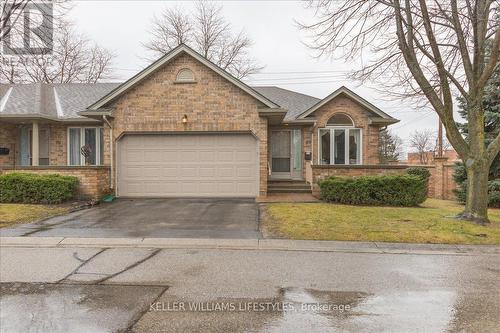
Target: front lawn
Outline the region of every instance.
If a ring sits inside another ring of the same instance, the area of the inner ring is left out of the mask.
[[[416,243],[473,244],[500,244],[500,209],[490,209],[489,216],[491,222],[490,226],[481,226],[468,222],[456,220],[452,217],[462,210],[463,206],[451,201],[429,199],[419,207],[406,208],[392,207],[355,206],[324,203],[278,203],[266,204],[263,224],[264,232],[273,236],[294,239],[323,240],[356,241],[401,242]]]
[[[24,204],[0,204],[0,228],[9,227],[16,224],[33,222],[53,216],[62,214],[68,212],[70,208],[69,206],[55,205]]]

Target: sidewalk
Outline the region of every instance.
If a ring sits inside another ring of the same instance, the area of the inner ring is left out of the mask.
[[[268,239],[220,239],[198,238],[87,238],[65,237],[0,237],[0,247],[89,247],[112,248],[122,247],[129,248],[161,248],[180,249],[184,248],[195,249],[199,248],[206,249],[257,250],[303,251],[326,252],[365,253],[412,254],[466,255],[489,254],[500,254],[500,246],[480,245],[430,244],[388,243],[374,242],[357,242],[298,240]]]

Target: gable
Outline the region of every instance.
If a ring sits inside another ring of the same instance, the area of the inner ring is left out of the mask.
[[[176,59],[180,56],[188,56],[194,59],[198,62],[237,87],[260,102],[266,107],[271,108],[279,108],[279,106],[230,74],[214,64],[190,48],[182,44],[169,52],[146,68],[99,100],[94,103],[87,108],[88,110],[95,111],[105,107],[136,86]],[[197,82],[188,82],[194,84]],[[199,83],[203,83],[200,79]]]
[[[344,100],[348,100],[356,105],[361,108],[364,114],[368,117],[375,120],[382,122],[391,123],[395,123],[399,121],[392,117],[349,89],[343,86],[326,97],[301,114],[297,119],[303,119],[307,117],[311,117],[314,113],[335,101],[343,99]]]

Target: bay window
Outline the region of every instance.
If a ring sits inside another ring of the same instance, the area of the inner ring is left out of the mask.
[[[326,128],[319,128],[319,164],[326,165],[356,165],[362,163],[361,129],[355,128],[351,119],[345,115],[339,114],[333,116],[328,122]]]
[[[99,127],[70,127],[68,130],[68,165],[102,165],[104,160],[104,137],[103,128]],[[82,147],[88,153],[86,157],[82,153]]]

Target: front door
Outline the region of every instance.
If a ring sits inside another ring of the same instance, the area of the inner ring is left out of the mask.
[[[270,162],[271,172],[271,178],[282,179],[302,179],[302,138],[300,129],[292,130],[275,130],[271,131],[271,137],[270,141],[271,145],[271,158]]]

